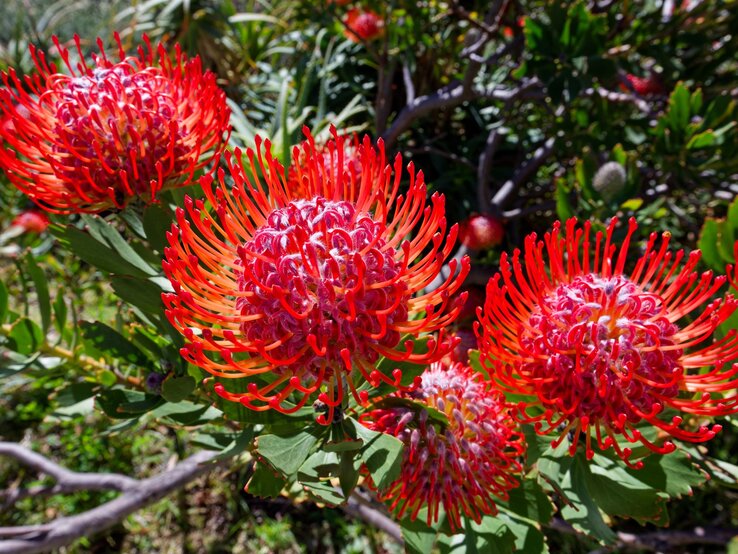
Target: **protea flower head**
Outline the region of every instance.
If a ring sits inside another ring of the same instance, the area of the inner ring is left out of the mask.
[[[522,435],[516,429],[502,395],[467,365],[459,363],[448,365],[433,363],[422,375],[420,381],[413,390],[396,393],[379,403],[379,407],[363,414],[359,421],[369,429],[393,435],[405,444],[400,477],[384,490],[377,491],[379,498],[389,503],[400,519],[407,514],[414,521],[422,508],[427,507],[427,524],[438,520],[440,508],[444,510],[453,529],[460,528],[462,513],[478,522],[483,515],[498,513],[493,497],[508,499],[508,490],[519,484],[513,475],[522,469],[518,460],[524,450]],[[446,426],[430,416],[423,406],[442,412],[449,419]]]
[[[209,164],[222,150],[229,127],[229,113],[223,92],[216,86],[214,74],[203,72],[199,58],[188,59],[176,46],[173,61],[161,43],[155,50],[146,37],[135,55],[126,55],[117,34],[117,60],[109,58],[98,38],[99,54],[93,54],[90,62],[84,58],[79,37],[74,38],[79,62],[73,62],[69,51],[54,37],[54,42],[68,72],[60,73],[41,50],[30,48],[38,73],[21,79],[13,69],[1,74],[4,86],[0,91],[0,109],[5,117],[5,124],[0,127],[0,138],[5,147],[0,152],[0,164],[14,184],[40,206],[52,212],[97,212],[112,208],[123,208],[134,196],[152,202],[159,191],[189,183],[195,172]]]
[[[664,232],[659,247],[654,232],[632,271],[626,272],[628,247],[637,225],[632,218],[619,250],[612,241],[618,220],[613,219],[605,232],[592,233],[589,221],[581,229],[572,218],[563,231],[558,221],[541,242],[534,233],[525,238],[524,252],[515,251],[511,260],[503,253],[499,273],[488,282],[487,299],[478,332],[482,359],[491,376],[504,391],[523,397],[513,415],[522,423],[533,423],[537,434],[556,434],[555,446],[568,437],[571,441],[569,452],[573,455],[583,440],[587,458],[593,456],[593,442],[602,450],[611,448],[630,465],[640,467],[642,462],[631,463],[632,444],[638,444],[655,453],[668,453],[676,449],[672,438],[693,442],[709,441],[722,427],[708,424],[705,418],[738,412],[738,366],[724,363],[738,357],[738,340],[735,329],[722,339],[712,342],[712,332],[736,310],[736,301],[732,295],[710,300],[725,282],[725,277],[696,272],[701,252],[668,251],[670,233]]]
[[[376,387],[383,381],[401,387],[401,370],[380,372],[375,365],[383,357],[391,361],[426,364],[445,356],[454,345],[443,329],[455,318],[466,295],[453,295],[468,272],[469,261],[450,262],[450,276],[435,291],[422,292],[437,276],[457,237],[456,225],[447,230],[443,195],[433,194],[428,204],[423,174],[408,164],[409,190],[401,194],[402,160],[399,155],[388,165],[381,140],[375,148],[366,136],[359,147],[360,179],[354,167],[344,163],[344,139],[333,130],[334,140],[319,150],[307,130],[308,140],[293,150],[299,193],[288,186],[283,167],[271,155],[269,141],[256,140],[256,150],[247,150],[248,165],[244,168],[240,151],[225,156],[233,186],[221,169],[216,184],[210,175],[200,181],[212,213],[207,211],[204,200],[186,199],[186,207],[177,211],[162,265],[176,292],[163,295],[169,320],[188,340],[181,352],[186,359],[220,378],[246,378],[245,392],[232,392],[220,381],[214,386],[217,394],[256,410],[275,409],[284,412],[298,409],[314,394],[327,408],[318,421],[328,424],[350,390],[361,403],[369,398],[367,390],[356,391],[359,377]],[[416,337],[428,347],[417,350],[410,336]],[[327,165],[324,148],[332,154]]]
[[[664,88],[659,78],[654,74],[649,75],[651,76],[645,78],[630,74],[626,74],[626,79],[630,86],[636,93],[643,96],[664,94]]]
[[[355,42],[370,41],[382,35],[384,22],[378,14],[371,10],[366,10],[358,8],[353,8],[345,14],[343,21],[345,28],[344,33],[346,37]]]

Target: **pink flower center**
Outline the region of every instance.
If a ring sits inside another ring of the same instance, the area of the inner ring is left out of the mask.
[[[663,410],[663,399],[676,397],[684,370],[680,362],[682,352],[674,338],[679,328],[669,321],[660,296],[645,291],[622,275],[605,278],[591,274],[577,277],[567,284],[563,284],[542,300],[539,307],[531,316],[521,338],[521,344],[530,360],[522,369],[531,376],[545,407],[560,411],[571,419],[585,417],[590,421],[601,419],[610,422],[622,421],[623,416],[631,423],[639,421],[647,414],[654,414]]]
[[[239,291],[248,293],[236,303],[242,315],[254,316],[254,320],[242,323],[241,330],[249,341],[277,346],[266,353],[275,364],[310,381],[332,374],[337,367],[347,370],[345,350],[351,358],[373,363],[379,356],[372,346],[394,347],[399,343],[400,333],[390,328],[393,323],[407,320],[408,287],[400,278],[404,266],[394,258],[395,252],[382,237],[384,229],[369,213],[357,213],[351,202],[331,201],[318,197],[310,200],[297,200],[273,211],[264,225],[254,233],[253,238],[238,248],[239,263],[244,269],[238,279]]]
[[[56,74],[52,93],[42,100],[54,114],[56,140],[53,151],[64,158],[64,163],[59,165],[57,171],[68,174],[69,179],[78,180],[81,172],[90,170],[89,181],[103,189],[111,187],[128,196],[149,191],[151,181],[181,170],[185,164],[182,158],[186,150],[180,139],[186,135],[187,129],[177,110],[177,99],[170,80],[157,67],[140,70],[124,62],[109,68],[95,68],[87,75],[72,77]],[[125,185],[120,180],[121,171],[125,171]]]

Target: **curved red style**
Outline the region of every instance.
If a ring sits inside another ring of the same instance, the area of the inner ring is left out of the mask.
[[[39,73],[20,79],[13,68],[1,75],[5,87],[0,90],[0,106],[5,122],[0,128],[0,139],[5,146],[0,152],[0,164],[13,184],[44,209],[55,213],[98,212],[113,208],[121,209],[136,196],[150,203],[161,190],[189,184],[195,173],[212,162],[223,149],[229,129],[229,115],[224,92],[218,88],[213,73],[203,72],[199,58],[187,59],[177,45],[173,61],[161,43],[154,49],[144,35],[145,47],[139,47],[135,56],[126,54],[117,35],[118,60],[109,59],[98,38],[99,54],[93,54],[91,61],[85,60],[79,37],[74,38],[79,62],[73,62],[69,51],[54,37],[54,43],[69,73],[59,73],[43,52],[32,46],[30,51]]]
[[[520,459],[524,451],[523,438],[511,416],[502,395],[467,365],[456,363],[447,366],[435,362],[422,374],[420,382],[412,391],[397,393],[380,403],[380,407],[363,414],[359,421],[369,429],[393,435],[405,444],[400,476],[385,490],[378,491],[378,498],[389,503],[399,519],[407,515],[414,520],[423,508],[427,508],[427,525],[438,520],[440,508],[444,509],[453,530],[460,528],[462,513],[479,523],[483,515],[498,513],[493,496],[506,500],[510,489],[519,485],[514,475],[521,471]],[[430,418],[423,405],[443,413],[448,419],[447,427]],[[402,403],[403,399],[416,401],[421,407],[408,402]]]
[[[293,150],[295,176],[301,187],[288,187],[284,169],[271,155],[269,142],[257,139],[256,150],[247,149],[245,168],[239,150],[226,156],[230,176],[220,170],[216,183],[210,175],[200,179],[206,200],[186,199],[186,208],[177,211],[162,265],[176,292],[163,295],[168,320],[188,339],[181,355],[219,378],[247,378],[243,392],[230,392],[221,380],[215,386],[217,394],[255,410],[296,411],[313,395],[326,406],[318,421],[328,424],[349,390],[360,403],[368,400],[368,391],[357,391],[358,377],[377,387],[382,381],[401,386],[401,371],[397,368],[388,376],[375,367],[382,356],[393,361],[426,364],[445,356],[454,345],[443,330],[457,315],[466,295],[454,295],[468,272],[469,261],[450,262],[450,276],[433,292],[421,292],[437,277],[457,238],[457,225],[447,230],[443,195],[433,194],[428,205],[422,171],[416,173],[412,163],[408,165],[409,189],[401,194],[402,160],[399,155],[388,165],[381,140],[375,148],[366,136],[355,151],[362,171],[345,161],[344,139],[333,130],[334,139],[319,150],[307,130],[308,140]],[[420,337],[427,347],[421,353],[407,336]]]
[[[526,238],[523,254],[516,250],[511,259],[503,253],[499,272],[488,283],[486,304],[477,329],[483,361],[492,378],[505,392],[523,396],[514,414],[518,421],[533,424],[538,434],[556,434],[555,446],[568,437],[572,442],[569,451],[572,456],[582,440],[587,457],[593,457],[593,442],[603,450],[611,448],[630,465],[640,467],[642,462],[631,462],[632,444],[639,444],[660,455],[675,450],[672,438],[693,442],[709,441],[722,426],[708,426],[705,418],[738,412],[738,366],[725,363],[738,357],[738,338],[734,329],[723,340],[711,341],[713,331],[735,311],[737,303],[732,295],[711,300],[725,282],[725,276],[713,277],[712,272],[697,273],[700,252],[668,251],[670,233],[663,233],[660,246],[656,247],[657,233],[653,233],[632,271],[626,272],[628,247],[637,225],[632,218],[620,248],[612,242],[617,220],[613,218],[605,233],[596,232],[593,245],[589,221],[581,229],[571,218],[563,231],[558,221],[541,242],[533,233]],[[645,428],[656,432],[647,439]]]

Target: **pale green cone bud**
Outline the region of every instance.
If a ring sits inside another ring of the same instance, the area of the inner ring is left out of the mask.
[[[619,163],[614,161],[606,163],[600,167],[593,179],[593,187],[600,195],[604,200],[608,202],[614,199],[623,190],[626,180],[626,169]]]

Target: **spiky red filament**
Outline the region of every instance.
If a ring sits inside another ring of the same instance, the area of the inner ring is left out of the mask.
[[[424,372],[416,390],[398,393],[387,400],[387,404],[362,415],[361,422],[370,429],[395,436],[405,443],[400,477],[386,489],[378,491],[379,498],[389,503],[399,518],[409,515],[414,520],[423,508],[427,508],[427,525],[438,520],[440,509],[444,510],[453,529],[460,528],[462,514],[479,523],[483,515],[498,513],[493,497],[508,499],[508,490],[518,485],[514,475],[522,469],[518,460],[524,450],[522,435],[518,432],[501,395],[483,381],[482,376],[463,364],[443,365],[436,362]],[[444,413],[449,425],[444,426],[428,416],[428,412],[417,406],[390,404],[395,398],[410,399]]]
[[[720,341],[711,342],[712,333],[737,307],[732,295],[709,301],[725,281],[725,277],[713,278],[712,273],[696,274],[700,254],[668,251],[669,233],[664,233],[658,249],[654,232],[631,273],[625,274],[627,249],[637,225],[632,218],[620,250],[612,242],[618,219],[612,219],[606,233],[596,232],[593,252],[589,222],[581,230],[573,219],[568,221],[563,236],[558,221],[540,242],[534,233],[526,238],[524,252],[501,257],[500,272],[488,282],[486,304],[477,330],[484,364],[503,391],[527,397],[519,402],[515,416],[520,422],[533,423],[538,434],[559,434],[555,444],[569,437],[572,456],[582,441],[588,458],[592,456],[595,443],[602,450],[612,447],[629,465],[632,449],[627,443],[639,443],[655,453],[668,453],[676,448],[671,438],[695,442],[710,440],[721,426],[707,427],[703,418],[738,412],[738,365],[729,366],[725,363],[738,357],[738,339],[734,330]],[[658,438],[654,441],[642,436],[642,425],[654,425]],[[706,304],[699,314],[692,313]]]
[[[247,378],[246,392],[231,392],[222,382],[215,386],[218,394],[256,410],[295,410],[314,395],[327,406],[327,413],[320,416],[321,423],[329,423],[348,390],[362,403],[368,395],[356,392],[360,379],[375,387],[384,381],[399,387],[402,372],[382,373],[375,368],[380,357],[425,365],[448,354],[454,342],[446,338],[444,329],[457,315],[466,295],[455,295],[469,268],[465,258],[438,289],[423,293],[451,253],[457,233],[456,225],[446,234],[443,197],[434,193],[427,206],[424,178],[409,164],[409,190],[400,195],[401,157],[387,165],[381,140],[375,149],[367,136],[356,150],[361,170],[344,163],[344,139],[333,130],[334,140],[325,147],[333,153],[326,162],[323,148],[317,149],[311,136],[294,153],[294,174],[301,184],[299,191],[288,185],[284,169],[270,154],[269,143],[247,151],[248,167],[242,165],[241,152],[226,156],[233,187],[222,170],[217,185],[207,176],[200,181],[212,212],[205,210],[205,201],[187,199],[185,208],[177,212],[162,265],[176,292],[163,295],[170,321],[187,339],[183,357],[221,378]],[[428,348],[417,352],[414,341],[401,339],[403,334],[421,338]]]
[[[71,61],[69,51],[54,37],[54,42],[66,66],[67,74],[59,73],[42,52],[32,47],[31,51],[38,73],[20,80],[13,69],[1,75],[5,86],[0,91],[0,107],[7,121],[0,129],[0,137],[9,147],[0,151],[0,163],[13,183],[39,205],[52,212],[97,212],[112,208],[122,208],[135,196],[151,203],[161,190],[189,184],[195,172],[211,163],[223,148],[229,128],[229,113],[223,92],[216,86],[214,74],[202,71],[199,58],[187,59],[177,47],[174,62],[161,44],[154,51],[146,37],[136,56],[127,56],[116,34],[119,61],[110,60],[98,38],[99,55],[93,54],[91,64],[85,60],[79,36],[74,39],[80,61],[76,65]]]

